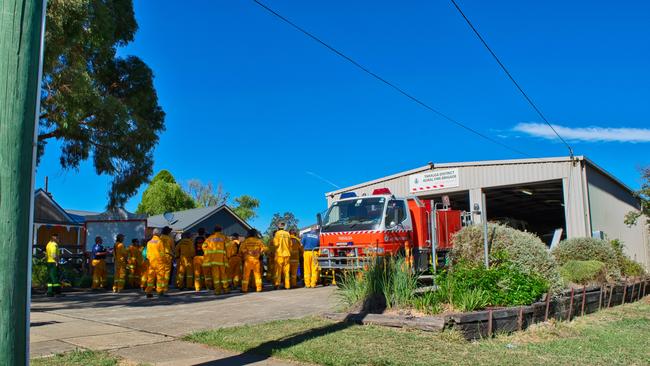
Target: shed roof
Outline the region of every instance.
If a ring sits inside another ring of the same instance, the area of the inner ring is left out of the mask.
[[[584,156],[579,156],[569,157],[564,157],[535,158],[523,159],[491,160],[468,162],[444,163],[429,163],[428,165],[406,171],[347,187],[325,193],[326,197],[335,195],[352,190],[383,182],[437,168],[445,168],[468,167],[498,165],[521,164],[536,164],[543,163],[564,162],[579,161],[583,161],[603,174],[629,192],[634,193],[635,191],[613,175]]]
[[[227,211],[230,214],[246,228],[250,230],[251,226],[238,216],[231,208],[226,205],[219,206],[211,206],[173,212],[173,219],[171,223],[166,220],[163,215],[150,216],[148,219],[148,227],[156,227],[160,228],[165,226],[169,226],[175,231],[184,231],[207,218],[223,210]]]

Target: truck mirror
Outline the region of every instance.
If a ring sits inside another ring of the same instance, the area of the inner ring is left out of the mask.
[[[317,222],[319,227],[322,227],[322,216],[319,212],[316,216],[317,218]]]

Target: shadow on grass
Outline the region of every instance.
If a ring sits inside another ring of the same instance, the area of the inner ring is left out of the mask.
[[[349,328],[357,324],[362,324],[364,319],[368,312],[364,311],[359,311],[361,312],[348,314],[344,320],[333,324],[308,330],[303,332],[293,334],[289,336],[276,340],[269,341],[249,349],[238,355],[231,356],[223,359],[202,363],[196,365],[205,366],[246,365],[266,360],[273,356],[273,353],[283,349],[289,348],[298,344]],[[385,304],[378,304],[369,299],[364,302],[363,309],[370,308],[377,312],[385,311]]]
[[[263,343],[256,347],[249,349],[238,355],[231,356],[223,359],[197,364],[203,366],[236,365],[245,365],[266,360],[274,355],[273,353],[322,336],[343,330],[352,326],[352,321],[359,318],[360,314],[355,314],[354,318],[349,323],[347,320],[330,325],[312,329],[304,332],[293,334],[284,338]]]

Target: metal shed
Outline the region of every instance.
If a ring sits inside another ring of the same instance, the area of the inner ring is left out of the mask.
[[[414,195],[422,199],[439,202],[444,195],[448,196],[453,207],[467,211],[478,207],[485,211],[488,220],[510,221],[511,226],[536,233],[548,243],[555,229],[562,229],[565,237],[605,236],[622,240],[630,257],[650,268],[649,231],[641,224],[631,227],[624,224],[624,216],[627,212],[640,209],[632,189],[584,156],[568,157],[502,160],[452,163],[431,163],[422,167],[326,193],[328,206],[344,192],[353,191],[359,195],[370,194],[377,188],[388,188],[396,196]],[[481,223],[481,215],[473,214],[473,222]]]

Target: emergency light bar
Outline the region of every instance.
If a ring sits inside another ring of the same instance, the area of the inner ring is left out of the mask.
[[[350,198],[353,197],[357,197],[356,193],[354,192],[345,192],[340,195],[340,199]]]
[[[378,188],[374,190],[373,189],[372,195],[390,195],[391,193],[392,192],[388,189],[390,188]]]

